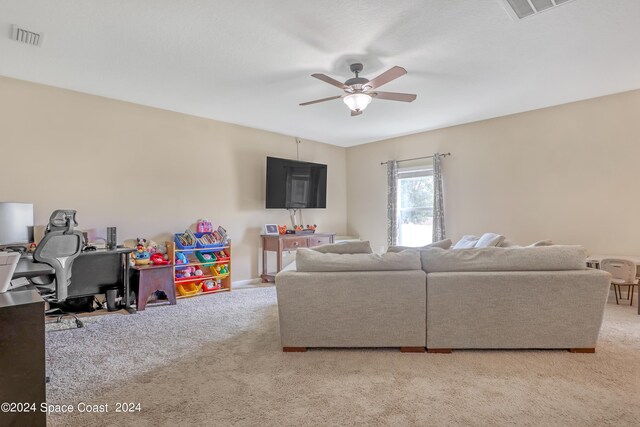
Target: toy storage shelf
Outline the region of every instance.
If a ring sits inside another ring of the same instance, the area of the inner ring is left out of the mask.
[[[178,249],[174,242],[166,242],[169,259],[175,261],[175,256],[177,252],[185,253],[189,262],[186,264],[176,264],[173,262],[173,275],[174,285],[198,282],[204,280],[213,280],[220,279],[222,287],[216,290],[205,292],[200,292],[190,295],[180,295],[176,289],[176,298],[180,299],[231,291],[232,284],[231,279],[231,243],[225,246],[210,248],[200,248]],[[176,269],[190,266],[197,267],[202,267],[203,271],[209,270],[207,266],[216,264],[229,264],[229,273],[219,276],[208,274],[201,276],[196,276],[184,279],[176,279],[175,276]],[[192,255],[197,252],[216,252],[223,249],[229,258],[203,263]]]

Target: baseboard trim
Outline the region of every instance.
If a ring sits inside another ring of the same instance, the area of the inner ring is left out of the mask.
[[[307,351],[307,347],[283,347],[283,352],[305,352]]]
[[[595,348],[571,348],[567,350],[571,353],[595,353]]]
[[[426,351],[425,348],[426,347],[400,347],[400,351],[403,353],[423,353]]]
[[[427,352],[430,353],[443,354],[447,354],[452,353],[452,349],[448,348],[427,348]]]

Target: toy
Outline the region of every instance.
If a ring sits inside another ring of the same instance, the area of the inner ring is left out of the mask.
[[[295,231],[302,231],[303,229],[303,227],[299,225],[296,225],[294,228]]]
[[[151,254],[153,254],[157,252],[157,248],[158,244],[151,240],[150,240],[147,245],[146,250]]]
[[[133,253],[134,262],[136,266],[145,265],[151,263],[150,256],[148,252],[143,250],[137,250],[139,251]]]
[[[141,246],[143,249],[145,248],[147,244],[147,240],[144,238],[139,238],[139,237],[135,240],[137,240],[137,249],[139,250]]]
[[[176,279],[187,278],[194,276],[195,268],[191,266],[187,266],[187,267],[179,269],[176,269],[175,275]]]
[[[228,256],[224,250],[223,250],[216,252],[216,256],[219,258],[228,258]]]
[[[29,245],[28,252],[30,253],[34,253],[36,249],[37,246],[36,243],[32,243]]]
[[[145,245],[147,240],[143,238],[137,238],[137,244],[136,251],[132,253],[132,257],[135,265],[139,266],[140,265],[146,265],[151,262],[150,255],[148,251],[146,251]]]
[[[151,262],[155,265],[164,265],[169,264],[169,261],[165,259],[164,255],[161,254],[156,252],[157,253],[152,254],[150,257]]]
[[[221,275],[228,274],[229,272],[228,265],[226,264],[220,264],[222,265],[217,265],[213,267],[215,271],[214,275]]]
[[[179,252],[177,252],[175,256],[175,264],[186,264],[188,263],[188,259],[187,258],[183,253]]]
[[[199,267],[195,269],[194,274],[196,276],[202,276],[204,274],[202,270]]]
[[[213,226],[211,222],[207,219],[198,219],[197,222],[197,232],[200,233],[211,233],[213,230]]]
[[[285,225],[278,225],[278,230],[279,234],[283,235],[286,234],[287,230],[287,226]]]
[[[315,231],[317,229],[317,225],[315,224],[311,225],[307,225],[306,227],[307,229]]]
[[[162,244],[158,244],[155,252],[161,254],[165,260],[169,261],[169,257],[168,252],[166,245]]]
[[[185,267],[182,271],[183,277],[186,278],[191,277],[195,275],[195,268],[191,266],[187,266],[189,267]]]
[[[208,280],[205,281],[201,282],[203,292],[208,292],[220,289],[222,284],[218,281]]]

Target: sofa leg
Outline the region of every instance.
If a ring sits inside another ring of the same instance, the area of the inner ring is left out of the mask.
[[[452,353],[452,349],[442,348],[427,348],[427,352],[430,353],[442,353],[447,354]]]
[[[425,347],[400,347],[400,351],[403,353],[424,353],[425,351]]]
[[[570,348],[568,351],[571,353],[595,353],[595,348]]]
[[[283,347],[283,352],[305,352],[307,351],[307,347]]]

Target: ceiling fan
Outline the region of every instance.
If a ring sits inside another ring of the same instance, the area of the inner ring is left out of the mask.
[[[344,102],[351,110],[351,116],[359,116],[374,98],[385,100],[389,100],[407,102],[411,102],[415,100],[417,95],[413,94],[389,92],[382,92],[375,89],[408,73],[404,68],[397,66],[393,67],[371,80],[358,76],[363,69],[362,63],[355,63],[350,65],[350,69],[356,76],[347,80],[343,83],[319,72],[311,76],[344,90],[345,94],[302,103],[298,105],[303,106],[332,100],[342,98]]]

